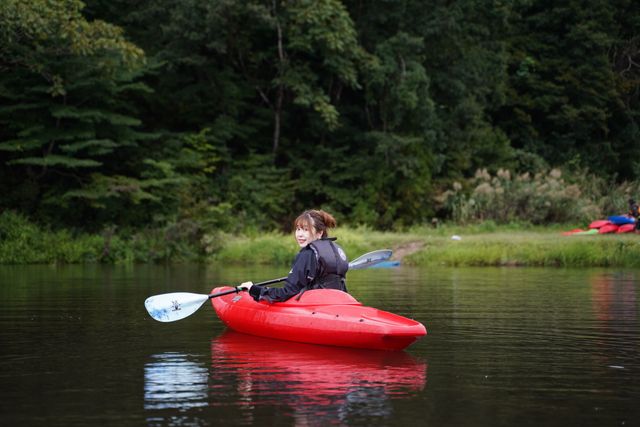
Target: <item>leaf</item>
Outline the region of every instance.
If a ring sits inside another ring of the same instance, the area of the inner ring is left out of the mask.
[[[38,166],[61,166],[67,168],[88,168],[101,166],[102,163],[94,160],[86,159],[78,159],[70,157],[58,155],[51,155],[44,157],[28,157],[9,161],[8,164],[20,164]]]
[[[0,142],[0,151],[19,152],[29,151],[33,149],[38,148],[46,144],[46,141],[35,139],[15,139],[7,141]]]
[[[88,140],[77,142],[76,143],[63,145],[60,147],[61,151],[68,153],[74,153],[89,148],[93,149],[98,148],[105,149],[104,153],[108,152],[112,152],[114,148],[118,147],[118,144],[113,141],[109,139],[94,139],[92,140]]]

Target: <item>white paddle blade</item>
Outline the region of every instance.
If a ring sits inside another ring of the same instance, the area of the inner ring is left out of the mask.
[[[179,320],[189,316],[199,309],[202,304],[209,299],[208,295],[183,292],[178,292],[152,296],[145,300],[145,307],[151,317],[156,320],[162,322],[171,322]]]
[[[392,250],[386,249],[382,249],[367,253],[353,260],[349,264],[349,269],[352,270],[362,269],[370,267],[381,262],[389,259],[392,255]]]

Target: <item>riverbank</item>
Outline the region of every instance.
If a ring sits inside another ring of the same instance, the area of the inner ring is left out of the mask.
[[[455,266],[537,266],[560,267],[640,267],[640,234],[621,234],[566,236],[562,235],[563,228],[526,228],[521,226],[501,227],[491,226],[485,229],[481,226],[471,227],[448,226],[438,229],[417,229],[410,232],[400,233],[363,230],[342,230],[334,234],[350,256],[355,257],[373,249],[388,248],[395,250],[393,258],[405,265],[430,266],[434,265]],[[296,248],[292,245],[290,236],[243,238],[231,241],[216,255],[216,259],[223,262],[274,263],[288,263],[295,254]]]
[[[534,266],[557,267],[640,267],[640,235],[630,234],[616,234],[581,236],[564,236],[557,232],[531,231],[521,231],[519,232],[501,232],[472,235],[462,235],[460,240],[453,240],[449,238],[427,238],[424,248],[406,257],[405,263],[417,265],[478,266]]]
[[[472,226],[442,225],[436,228],[427,227],[415,228],[402,232],[383,232],[362,228],[340,227],[334,234],[351,259],[375,249],[389,248],[394,250],[394,260],[399,260],[403,265],[488,266],[623,267],[640,267],[640,234],[622,234],[563,236],[561,232],[575,227],[569,226],[534,227],[526,224],[499,225],[490,222]],[[223,234],[201,236],[196,239],[177,238],[163,230],[146,230],[130,233],[110,231],[99,234],[75,234],[69,231],[51,231],[40,228],[17,216],[9,216],[5,214],[0,222],[0,264],[69,264],[92,263],[178,263],[182,262],[267,265],[289,265],[299,250],[291,235],[272,232],[246,236]]]

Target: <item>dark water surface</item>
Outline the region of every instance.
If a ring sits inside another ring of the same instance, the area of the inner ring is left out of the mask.
[[[191,317],[174,323],[158,323],[148,316],[142,304],[149,295],[178,291],[206,293],[216,285],[277,278],[287,273],[281,268],[231,268],[192,266],[80,267],[0,266],[0,423],[4,426],[77,426],[94,425],[139,426],[286,425],[557,426],[640,426],[640,331],[638,315],[640,271],[531,269],[396,268],[350,272],[349,291],[364,304],[414,318],[425,324],[429,334],[404,352],[383,352],[343,349],[266,340],[226,331],[208,303]]]

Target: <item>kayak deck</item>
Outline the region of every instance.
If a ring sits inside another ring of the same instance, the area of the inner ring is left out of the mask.
[[[229,328],[239,332],[265,337],[298,342],[348,347],[387,350],[402,350],[426,334],[426,329],[420,322],[370,307],[364,306],[349,294],[336,290],[323,289],[306,291],[300,298],[294,297],[284,302],[270,304],[265,301],[256,302],[247,292],[226,295],[212,299],[212,305],[218,316]],[[228,287],[214,288],[212,294],[232,289]]]

